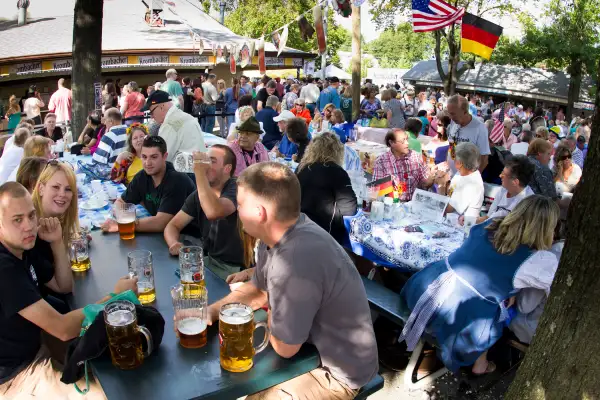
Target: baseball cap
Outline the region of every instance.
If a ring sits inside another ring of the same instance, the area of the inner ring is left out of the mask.
[[[562,130],[557,126],[553,126],[548,130],[554,133],[559,137],[563,136],[562,134]]]
[[[168,93],[161,90],[157,90],[150,94],[146,101],[146,103],[142,109],[141,110],[141,111],[145,111],[149,110],[152,105],[155,105],[170,102],[172,102]]]
[[[287,80],[293,80],[296,78],[294,76],[290,75],[288,77],[287,75]]]
[[[277,122],[283,121],[287,121],[293,118],[295,118],[295,116],[292,112],[288,110],[283,110],[279,115],[279,116],[273,118],[274,121]]]

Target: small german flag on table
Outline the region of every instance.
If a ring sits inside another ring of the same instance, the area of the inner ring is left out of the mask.
[[[469,13],[465,13],[462,19],[462,27],[461,40],[462,52],[472,53],[485,59],[489,60],[494,49],[503,31],[503,27]]]

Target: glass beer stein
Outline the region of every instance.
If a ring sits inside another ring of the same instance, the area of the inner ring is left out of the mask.
[[[203,256],[203,249],[199,246],[185,246],[180,249],[179,254],[180,276],[181,285],[196,285],[205,286]],[[199,291],[194,294],[199,296]]]
[[[87,236],[87,230],[81,229],[80,231],[76,232],[71,236],[71,240],[69,246],[69,255],[72,271],[77,272],[83,272],[89,270],[91,267],[91,263],[89,255],[89,244]]]
[[[220,311],[219,322],[220,362],[222,368],[231,372],[244,372],[249,370],[253,365],[253,357],[264,349],[268,345],[270,337],[270,330],[265,322],[254,323],[254,313],[251,307],[240,303],[231,303],[222,306]],[[265,328],[265,334],[263,342],[256,348],[253,344],[253,337],[254,331],[261,327]]]
[[[135,305],[128,301],[120,300],[107,304],[104,309],[104,316],[111,357],[113,365],[120,369],[127,370],[133,369],[138,367],[143,363],[143,359],[151,354],[153,347],[153,343],[150,331],[146,328],[142,326],[138,326]],[[142,334],[147,342],[147,353],[143,352],[142,347],[141,336]]]
[[[128,253],[127,257],[128,261],[128,271],[131,278],[137,277],[138,281],[137,285],[138,289],[138,298],[141,303],[145,305],[154,302],[156,298],[156,293],[154,280],[152,254],[150,251],[144,250],[137,250]]]
[[[183,285],[179,284],[171,288],[171,294],[175,315],[175,325],[179,338],[180,346],[187,348],[200,348],[207,344],[207,292],[206,288],[200,285],[192,284]]]
[[[118,229],[121,240],[130,240],[135,238],[135,229],[136,209],[134,204],[124,204],[116,203],[114,206],[114,215],[118,225]]]

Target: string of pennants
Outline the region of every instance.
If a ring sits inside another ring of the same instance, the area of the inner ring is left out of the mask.
[[[230,66],[230,72],[235,75],[237,64],[244,68],[251,63],[254,55],[258,52],[258,65],[260,74],[266,74],[265,41],[270,39],[277,50],[278,57],[286,46],[289,34],[289,26],[293,23],[297,23],[303,41],[307,42],[316,34],[319,55],[323,55],[327,49],[327,41],[325,33],[325,16],[321,7],[329,1],[333,9],[341,15],[347,17],[351,15],[351,2],[358,8],[367,0],[321,0],[311,9],[301,14],[293,21],[268,34],[256,39],[249,39],[242,41],[227,41],[217,42],[201,37],[190,24],[171,7],[168,8],[188,28],[193,50],[202,55],[206,45],[211,48],[217,64],[229,62]],[[312,26],[307,17],[312,17]]]

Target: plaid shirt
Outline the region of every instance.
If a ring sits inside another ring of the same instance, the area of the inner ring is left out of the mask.
[[[373,176],[373,180],[377,180],[387,176],[393,175],[397,176],[399,180],[406,183],[406,191],[400,197],[400,201],[410,201],[413,194],[420,184],[428,179],[428,169],[424,162],[420,154],[410,149],[408,156],[396,158],[390,150],[377,158],[374,167]]]

